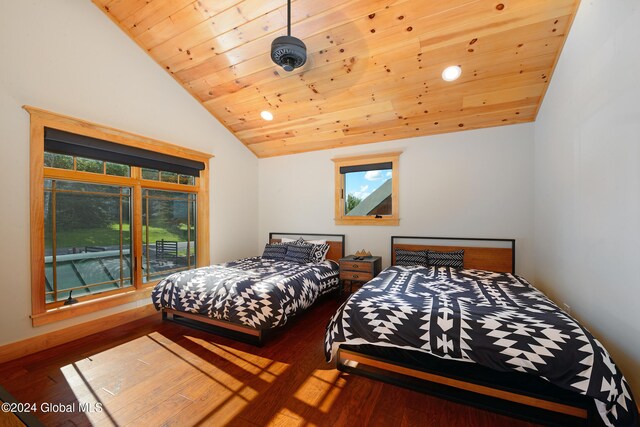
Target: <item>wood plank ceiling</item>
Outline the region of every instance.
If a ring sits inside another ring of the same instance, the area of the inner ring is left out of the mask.
[[[287,73],[270,60],[270,44],[275,37],[286,34],[286,0],[92,0],[102,10],[259,158],[365,143],[534,121],[580,0],[296,0],[292,2],[292,35],[303,40],[307,47],[308,61],[303,67]],[[442,81],[441,72],[448,65],[460,65],[463,71],[461,78],[454,82]],[[262,110],[272,111],[275,120],[268,122],[259,117]]]

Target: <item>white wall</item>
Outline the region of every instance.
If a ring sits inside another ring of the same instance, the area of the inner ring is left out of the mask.
[[[535,282],[557,301],[568,303],[572,308],[573,314],[604,343],[629,380],[636,396],[640,396],[640,259],[640,102],[640,86],[638,79],[640,68],[637,41],[640,37],[640,4],[635,0],[619,0],[614,3],[605,1],[582,1],[535,126]]]
[[[214,154],[211,164],[211,260],[215,262],[254,254],[257,241],[257,159],[117,27],[92,2],[72,0],[41,0],[19,1],[1,0],[0,5],[0,57],[0,183],[2,206],[0,210],[0,271],[4,273],[0,285],[0,345],[136,306],[129,305],[34,329],[30,321],[29,224],[29,114],[20,107],[27,104]]]
[[[388,266],[390,259],[390,235],[517,238],[516,267],[519,274],[531,278],[533,270],[533,124],[524,124],[496,128],[409,139],[265,159],[259,160],[259,194],[260,222],[259,251],[263,246],[270,231],[334,233],[346,234],[346,252],[351,253],[363,248],[383,257],[383,266]],[[380,226],[334,226],[334,165],[331,158],[403,150],[400,160],[400,225],[396,227]]]

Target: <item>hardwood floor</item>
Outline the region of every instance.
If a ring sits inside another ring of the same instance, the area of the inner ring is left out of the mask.
[[[47,426],[117,425],[122,426],[198,425],[279,426],[317,425],[322,426],[408,426],[419,425],[444,426],[533,426],[522,421],[432,397],[405,389],[337,371],[335,365],[324,362],[323,345],[324,327],[340,303],[332,298],[324,298],[314,307],[268,338],[265,345],[260,348],[161,320],[159,314],[23,358],[0,365],[0,378],[3,386],[20,402],[36,404],[38,411],[35,415]],[[58,405],[46,413],[47,405]]]

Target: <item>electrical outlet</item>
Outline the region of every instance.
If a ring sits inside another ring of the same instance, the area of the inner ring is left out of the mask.
[[[563,308],[566,313],[570,315],[571,315],[571,308],[567,303],[563,303]]]

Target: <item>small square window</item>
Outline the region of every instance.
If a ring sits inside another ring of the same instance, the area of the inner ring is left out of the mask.
[[[392,169],[386,165],[376,166],[374,164],[374,169],[350,172],[344,173],[344,190],[346,197],[344,204],[344,215],[351,216],[384,215],[383,216],[392,215]]]
[[[381,155],[361,156],[348,158],[334,159],[336,176],[335,223],[339,225],[399,225],[398,199],[398,162],[400,153],[388,153]]]

